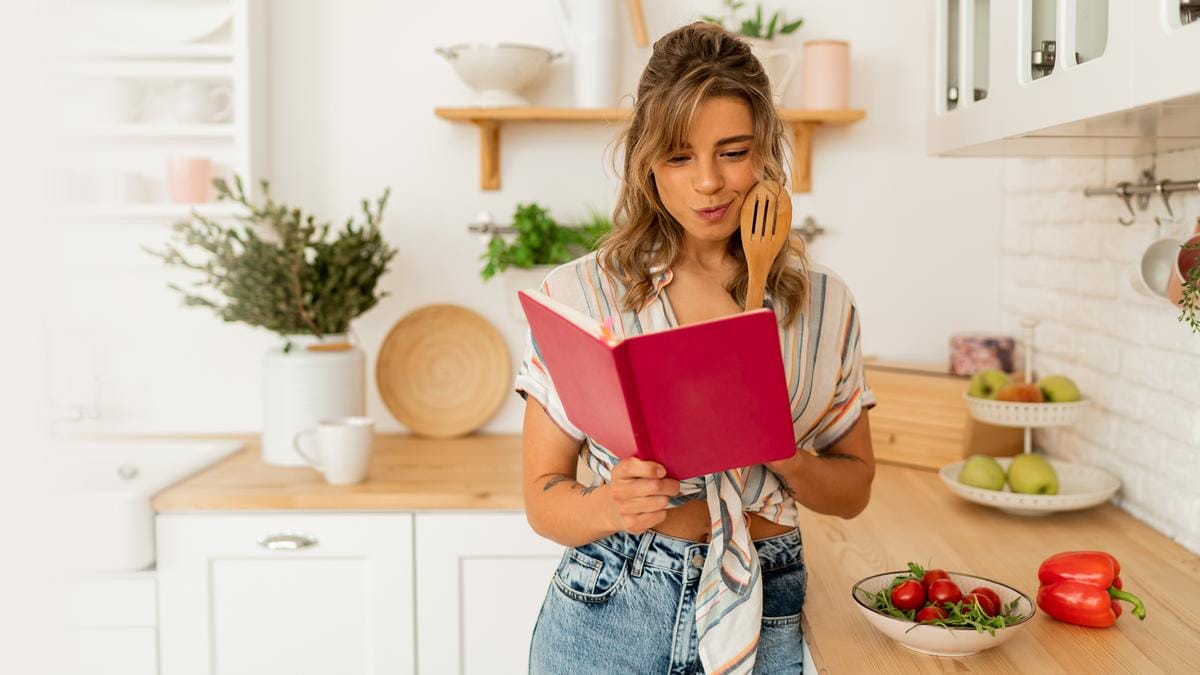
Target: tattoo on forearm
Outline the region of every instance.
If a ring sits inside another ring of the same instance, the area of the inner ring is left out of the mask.
[[[569,476],[560,474],[553,477],[544,485],[543,491],[547,491],[559,484],[565,482],[569,482],[569,489],[574,490],[579,490],[583,496],[587,496],[600,487],[600,485],[584,487],[573,478]]]

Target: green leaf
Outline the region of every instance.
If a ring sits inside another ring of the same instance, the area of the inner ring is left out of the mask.
[[[785,24],[780,30],[780,33],[785,35],[790,34],[799,28],[803,23],[804,19],[799,19],[794,22]]]

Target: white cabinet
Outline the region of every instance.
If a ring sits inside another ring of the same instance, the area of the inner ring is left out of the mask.
[[[49,673],[68,673],[72,675],[105,675],[113,673],[124,675],[156,675],[158,671],[158,657],[156,636],[156,596],[155,577],[152,570],[128,573],[74,573],[57,576],[51,587],[52,597],[48,598],[57,619],[53,637],[58,648],[46,655],[45,664]]]
[[[317,514],[301,512],[161,514],[157,517],[159,630],[162,675],[253,675],[275,673],[306,675],[410,674],[414,672],[413,517],[406,513]]]
[[[1131,25],[1133,33],[1133,105],[1142,105],[1158,101],[1196,94],[1200,89],[1196,67],[1200,60],[1200,11],[1189,14],[1181,10],[1182,0],[1139,0],[1139,4],[1144,3],[1148,7],[1133,14]],[[1184,23],[1194,15],[1199,18]],[[1190,3],[1195,6],[1200,10],[1200,3]]]
[[[1145,116],[1124,113],[1135,106],[1200,92],[1200,83],[1191,67],[1200,57],[1200,24],[1182,26],[1178,0],[935,0],[934,88],[927,126],[928,152],[943,155],[1132,155],[1159,150],[1155,136],[1173,136],[1172,148],[1185,136],[1184,143],[1200,144],[1200,130],[1177,128],[1170,133],[1145,125]]]
[[[416,561],[418,672],[424,675],[476,674],[515,675],[528,673],[528,653],[533,626],[564,548],[539,536],[530,529],[524,513],[463,513],[416,514]]]

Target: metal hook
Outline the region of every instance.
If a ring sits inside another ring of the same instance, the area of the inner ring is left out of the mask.
[[[1131,199],[1132,195],[1128,191],[1130,184],[1127,180],[1117,185],[1117,194],[1121,197],[1130,213],[1130,219],[1127,221],[1120,217],[1117,218],[1119,223],[1124,226],[1130,226],[1135,222],[1136,216],[1132,208]]]
[[[1165,207],[1171,219],[1174,220],[1174,214],[1169,202],[1170,194],[1169,192],[1164,191],[1164,185],[1168,183],[1168,180],[1165,179],[1158,182],[1155,187],[1156,191],[1162,199]]]

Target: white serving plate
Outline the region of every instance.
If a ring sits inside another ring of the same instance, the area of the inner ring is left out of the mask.
[[[895,571],[874,575],[861,580],[852,587],[851,594],[857,607],[872,626],[910,650],[936,656],[959,657],[971,655],[999,645],[1009,640],[1028,624],[1036,612],[1036,608],[1030,596],[1008,585],[985,578],[949,571],[949,578],[965,592],[980,585],[993,588],[1005,606],[1019,598],[1016,612],[1024,616],[1024,620],[996,630],[994,635],[971,628],[950,628],[936,625],[918,624],[877,612],[856,589],[861,589],[872,595],[888,587],[895,577],[905,575],[908,571]]]
[[[975,397],[963,393],[972,417],[979,421],[1000,426],[1037,428],[1067,425],[1076,422],[1085,409],[1091,405],[1091,399],[1084,397],[1080,401],[1065,403],[1034,403],[999,401]]]
[[[958,482],[958,475],[966,460],[959,461],[943,466],[939,471],[940,478],[957,495],[969,501],[997,508],[1006,512],[1018,515],[1045,515],[1050,513],[1088,508],[1107,502],[1120,487],[1121,482],[1115,475],[1099,467],[1048,459],[1059,477],[1059,493],[1055,495],[1037,495],[1013,493],[1007,484],[999,491],[969,486]],[[1007,473],[1012,458],[1007,457],[997,457],[997,461]]]

